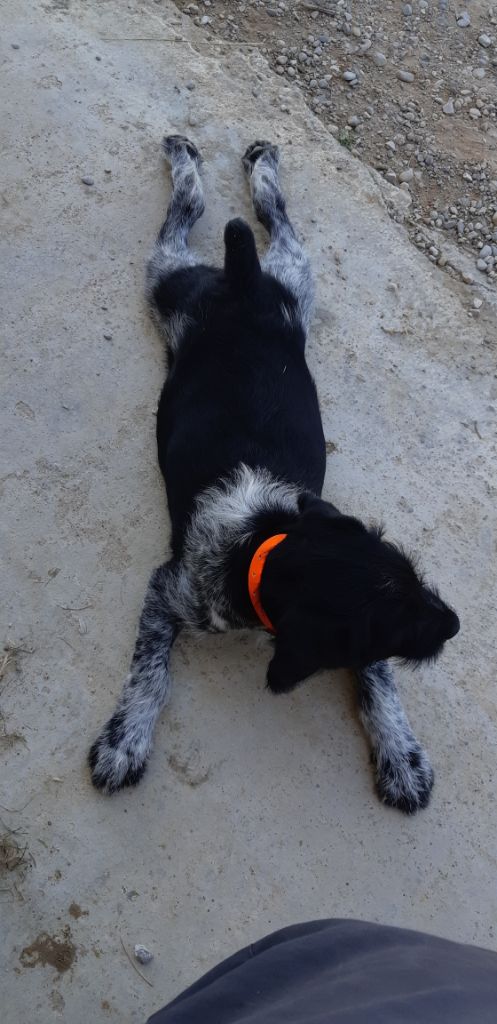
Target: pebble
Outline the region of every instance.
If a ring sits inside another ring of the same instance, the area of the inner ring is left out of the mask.
[[[477,269],[483,272],[487,271],[487,265],[485,260],[483,259],[478,259],[476,262]]]
[[[497,212],[495,212],[492,217],[492,223],[495,225],[497,225]]]
[[[483,300],[479,298],[474,298],[473,301],[473,308],[476,309],[480,309],[483,304]]]
[[[360,124],[360,120],[358,116],[356,115],[352,115],[352,116],[348,118],[348,125],[353,128],[357,128]]]
[[[490,47],[491,43],[491,39],[486,33],[482,33],[478,38],[478,41],[480,45],[484,48],[486,48]]]
[[[89,186],[89,187],[94,185],[94,178],[88,175],[86,175],[81,177],[81,182],[87,186]]]
[[[407,168],[401,172],[399,176],[399,180],[404,183],[412,181],[414,174],[413,168]]]
[[[402,12],[406,17],[412,16],[413,10],[411,4],[404,4],[402,8]]]
[[[357,77],[356,73],[350,70],[347,70],[343,72],[342,78],[349,83],[354,81],[358,78]]]
[[[465,10],[457,15],[457,25],[462,28],[468,27],[471,23],[469,12]]]
[[[373,61],[377,67],[382,67],[386,64],[387,58],[383,53],[378,51],[374,53],[373,57]]]
[[[186,89],[190,91],[193,91],[195,88],[196,87],[194,82],[192,81],[188,81],[186,84]]]
[[[390,140],[386,142],[386,148],[387,148],[392,152],[396,152],[396,146],[394,140]]]
[[[402,69],[398,71],[397,76],[402,82],[410,83],[414,81],[414,73]]]
[[[480,250],[479,254],[480,258],[485,259],[488,257],[492,256],[492,247],[489,245],[484,245]]]
[[[153,954],[144,946],[140,944],[135,944],[134,949],[134,954],[139,963],[144,964],[150,963],[153,959]]]
[[[454,103],[452,99],[449,99],[442,107],[443,113],[447,115],[453,115],[455,112]]]
[[[486,73],[485,68],[481,67],[480,67],[473,69],[473,77],[477,78],[478,79],[482,79],[484,78]]]
[[[472,284],[474,283],[474,279],[472,275],[466,272],[461,273],[462,281],[467,284]]]
[[[105,340],[112,340],[112,336],[113,337],[111,333],[104,333],[103,336]]]
[[[21,49],[20,48],[20,44],[16,43],[11,43],[11,48],[15,50]]]

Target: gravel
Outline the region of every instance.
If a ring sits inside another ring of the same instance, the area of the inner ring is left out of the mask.
[[[94,186],[94,179],[91,175],[86,175],[81,177],[81,182],[85,185],[89,187]]]
[[[149,963],[153,960],[153,954],[143,945],[139,944],[135,944],[134,949],[134,954],[137,961],[142,964],[145,965]]]
[[[457,24],[460,28],[464,28],[469,27],[471,23],[469,12],[465,10],[457,15]]]
[[[223,52],[258,54],[267,59],[275,72],[272,101],[283,116],[291,114],[289,94],[297,85],[309,105],[337,141],[385,177],[390,184],[409,194],[410,208],[401,215],[393,203],[392,216],[403,220],[415,244],[432,262],[471,285],[473,276],[461,274],[443,246],[441,232],[457,247],[469,251],[492,282],[497,280],[497,175],[491,163],[497,128],[497,5],[468,4],[468,0],[452,5],[446,0],[419,0],[383,5],[374,0],[353,4],[351,0],[321,0],[315,5],[297,0],[216,0],[191,3],[175,0],[177,6],[210,36],[224,41]],[[191,126],[201,123],[202,111],[193,101],[185,118]],[[193,91],[194,81],[185,86]]]

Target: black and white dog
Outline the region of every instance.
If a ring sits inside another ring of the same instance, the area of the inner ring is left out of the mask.
[[[256,215],[270,234],[270,246],[260,263],[252,231],[242,220],[230,220],[225,229],[225,269],[198,264],[187,244],[189,231],[204,209],[199,153],[192,143],[179,135],[165,138],[163,148],[172,170],[173,192],[147,271],[148,297],[167,342],[169,372],[160,399],[157,424],[158,458],[166,484],[172,528],[172,558],[153,572],[146,595],[131,669],[115,711],[92,747],[89,758],[94,785],[108,793],[138,782],[146,768],[154,726],[170,690],[169,662],[172,645],[182,627],[211,631],[263,626],[274,633],[274,652],[267,671],[267,686],[275,693],[286,692],[320,669],[353,668],[358,675],[361,718],[371,743],[378,791],[382,801],[410,813],[427,804],[434,779],[429,760],[411,730],[386,659],[394,657],[416,663],[434,659],[459,628],[458,617],[420,577],[409,558],[380,534],[320,498],[325,472],[325,445],[316,390],[305,360],[305,343],[313,306],[310,263],[288,219],[278,179],[278,149],[268,142],[255,142],[243,156]]]

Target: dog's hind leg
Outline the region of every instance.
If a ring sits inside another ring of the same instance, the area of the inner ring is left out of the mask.
[[[92,780],[97,789],[112,793],[126,786],[135,785],[144,773],[152,744],[153,729],[158,716],[168,697],[170,687],[169,664],[170,651],[181,624],[173,612],[174,598],[177,580],[175,563],[170,562],[156,569],[151,576],[140,620],[139,629],[130,671],[114,713],[91,748],[89,758]]]
[[[244,167],[249,178],[252,200],[257,217],[270,234],[270,246],[261,263],[263,270],[276,278],[292,292],[297,302],[298,313],[303,327],[307,332],[311,320],[313,300],[313,285],[310,261],[302,245],[297,238],[288,216],[278,177],[279,155],[278,147],[266,141],[255,141],[246,151],[242,159]]]
[[[188,237],[191,229],[204,210],[203,189],[199,171],[201,159],[195,145],[182,135],[165,136],[162,142],[163,152],[171,167],[173,189],[165,220],[159,232],[146,268],[146,294],[160,327],[165,329],[170,355],[174,354],[180,341],[186,321],[185,315],[181,308],[182,302],[177,299],[187,291],[183,283],[173,286],[167,282],[175,271],[191,269],[199,262],[188,246]]]
[[[410,814],[427,805],[433,785],[434,775],[428,756],[415,738],[399,697],[391,669],[387,662],[382,660],[358,672],[359,688],[360,716],[371,744],[378,794],[383,802]]]

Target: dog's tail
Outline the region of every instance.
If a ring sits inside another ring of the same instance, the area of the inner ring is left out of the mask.
[[[262,274],[253,233],[248,224],[240,218],[234,218],[226,224],[224,235],[225,249],[225,275],[232,289],[241,296],[246,295],[252,296]]]

